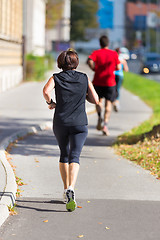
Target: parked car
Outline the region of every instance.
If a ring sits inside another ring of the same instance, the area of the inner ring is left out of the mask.
[[[160,73],[160,54],[154,52],[150,52],[143,55],[145,56],[142,57],[141,64],[142,64],[141,71],[142,74],[156,73]]]
[[[120,57],[124,58],[125,60],[129,60],[130,59],[130,55],[129,50],[125,47],[121,47],[120,50]]]

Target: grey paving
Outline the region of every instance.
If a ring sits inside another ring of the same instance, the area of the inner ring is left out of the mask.
[[[18,215],[8,219],[1,228],[0,236],[3,240],[16,239],[54,239],[59,240],[64,239],[71,240],[83,235],[83,239],[109,239],[114,240],[118,239],[129,240],[136,239],[141,240],[145,239],[150,240],[158,240],[160,232],[159,226],[160,212],[160,182],[152,176],[148,172],[126,160],[115,155],[110,147],[112,137],[105,137],[95,130],[94,126],[95,122],[95,115],[89,115],[89,136],[85,144],[81,157],[81,166],[77,184],[76,185],[76,194],[77,204],[82,208],[77,208],[75,212],[69,213],[66,211],[65,206],[62,202],[62,184],[58,168],[59,151],[54,137],[51,130],[44,131],[19,141],[12,150],[13,163],[17,166],[16,169],[17,175],[20,176],[27,185],[21,186],[22,196],[16,200]]]
[[[6,240],[13,239],[54,239],[59,240],[64,239],[73,240],[82,234],[83,239],[109,239],[113,240],[118,238],[123,240],[134,239],[142,240],[147,239],[158,240],[160,231],[159,228],[159,221],[160,182],[140,167],[116,155],[111,147],[117,136],[137,125],[149,118],[152,112],[150,108],[143,103],[139,98],[131,94],[123,89],[121,95],[121,111],[118,113],[112,112],[109,128],[110,132],[110,137],[105,137],[99,132],[95,128],[97,118],[92,105],[87,104],[87,111],[93,113],[89,115],[89,134],[81,155],[81,164],[80,171],[76,187],[76,197],[78,205],[82,207],[71,213],[66,212],[65,206],[62,202],[62,184],[58,167],[59,150],[51,130],[39,131],[36,135],[29,136],[18,142],[11,152],[13,165],[16,165],[16,174],[27,184],[21,187],[21,197],[16,200],[18,215],[7,219],[0,229],[0,239]],[[47,109],[42,94],[44,83],[26,83],[12,90],[5,93],[0,96],[0,109],[1,113],[0,122],[1,129],[0,142],[17,131],[27,127],[35,126],[49,122],[51,127],[53,113]],[[92,78],[93,74],[84,64],[80,64],[79,70],[86,71],[88,75]],[[7,99],[12,99],[11,103]],[[5,188],[1,184],[1,189]]]

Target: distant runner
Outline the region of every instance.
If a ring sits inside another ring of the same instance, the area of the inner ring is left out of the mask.
[[[100,104],[96,105],[97,114],[98,114],[97,130],[102,130],[103,134],[105,135],[109,135],[108,126],[108,124],[112,108],[112,103],[115,101],[116,97],[116,84],[114,72],[116,70],[120,70],[121,66],[118,56],[117,52],[114,51],[109,49],[109,40],[107,36],[103,36],[99,38],[101,49],[97,50],[94,51],[88,58],[87,63],[91,69],[95,72],[93,82],[94,87],[100,99]],[[102,120],[103,120],[101,115],[102,113],[102,99],[105,98],[105,103],[104,122],[102,127]]]

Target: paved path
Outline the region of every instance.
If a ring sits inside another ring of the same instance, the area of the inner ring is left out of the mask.
[[[62,184],[58,169],[58,161],[59,151],[54,137],[51,130],[41,131],[18,142],[11,152],[13,165],[16,165],[16,173],[27,185],[21,187],[22,192],[21,197],[16,200],[18,215],[13,217],[9,217],[0,230],[0,239],[5,240],[16,239],[21,240],[52,239],[59,240],[63,239],[68,240],[76,239],[80,236],[88,240],[106,239],[141,240],[158,240],[160,232],[159,226],[160,212],[160,182],[157,180],[146,171],[130,162],[114,154],[113,150],[110,146],[119,134],[132,128],[149,117],[151,113],[150,109],[136,97],[124,90],[123,89],[121,103],[121,110],[118,114],[113,112],[109,126],[111,135],[107,137],[102,136],[101,133],[95,130],[96,120],[96,114],[89,115],[89,134],[81,156],[81,166],[76,188],[76,196],[78,205],[82,207],[77,209],[72,214],[67,212],[64,205],[61,200],[62,194]],[[40,93],[44,83],[27,83],[25,90],[23,85],[3,95],[3,98],[7,100],[7,94],[13,97],[13,101],[9,103],[7,108],[0,105],[3,117],[10,124],[6,130],[9,131],[26,126],[30,126],[47,121],[51,121],[52,113],[48,111]],[[18,111],[15,98],[20,98],[19,107]],[[2,133],[6,132],[2,127]],[[4,127],[7,125],[4,120]],[[33,96],[35,104],[33,104]]]

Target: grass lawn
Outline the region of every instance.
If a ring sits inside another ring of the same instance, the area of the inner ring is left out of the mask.
[[[160,114],[160,84],[154,81],[147,79],[143,76],[132,73],[125,73],[125,75],[123,87],[134,94],[138,96],[147,104],[152,108],[153,112],[151,118],[144,122],[139,126],[124,134],[118,137],[118,139],[114,146],[117,152],[117,153],[130,160],[135,162],[140,165],[144,168],[150,170],[152,174],[157,176],[157,178],[160,178],[160,134],[159,136],[160,130]],[[151,130],[157,125],[156,132]]]

